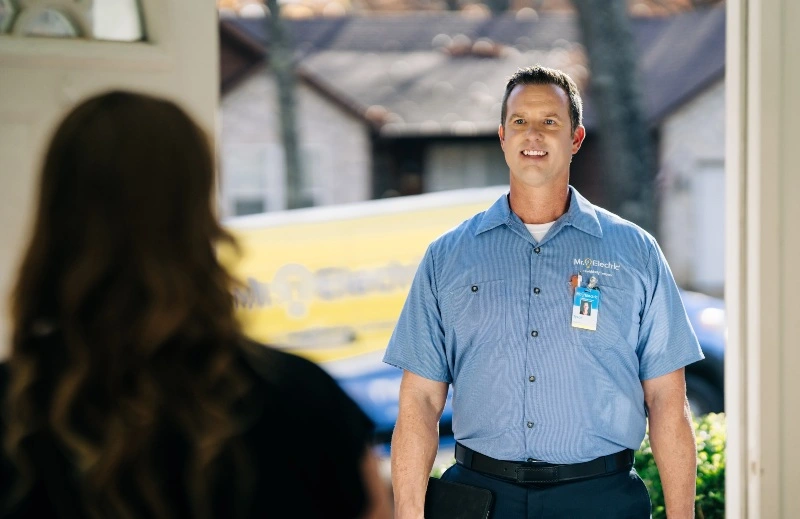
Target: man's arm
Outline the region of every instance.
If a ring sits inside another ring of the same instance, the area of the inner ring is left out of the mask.
[[[682,368],[668,374],[642,382],[645,400],[648,409],[650,442],[661,479],[668,519],[693,519],[695,515],[694,508],[696,489],[696,446],[690,410],[686,396],[684,369]]]
[[[396,519],[422,519],[424,514],[424,499],[429,476],[438,448],[438,425],[446,400],[448,384],[427,379],[406,370],[403,375],[401,383],[398,419],[393,433],[391,453],[392,478]]]

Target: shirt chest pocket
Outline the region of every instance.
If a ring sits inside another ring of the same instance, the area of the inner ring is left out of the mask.
[[[582,338],[582,342],[594,348],[601,348],[615,351],[619,354],[629,355],[636,352],[639,328],[639,313],[641,306],[641,301],[638,295],[630,289],[608,286],[601,286],[600,291],[600,304],[596,331],[572,330]]]
[[[445,334],[454,334],[455,344],[481,344],[487,342],[502,341],[506,332],[506,325],[507,313],[505,309],[508,298],[506,281],[502,280],[478,281],[451,289],[443,306],[444,314]]]

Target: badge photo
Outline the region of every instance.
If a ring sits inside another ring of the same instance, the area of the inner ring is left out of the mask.
[[[599,290],[592,288],[578,287],[575,291],[573,302],[572,321],[572,326],[578,328],[594,331],[597,329],[597,324],[600,305],[600,294]]]

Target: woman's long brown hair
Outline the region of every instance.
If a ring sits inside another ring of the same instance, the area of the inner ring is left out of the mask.
[[[220,226],[213,211],[214,162],[207,136],[180,108],[168,101],[133,93],[111,92],[84,101],[63,120],[52,139],[41,174],[35,223],[12,296],[13,335],[10,362],[11,381],[7,403],[10,420],[5,448],[22,475],[17,495],[24,497],[36,472],[29,450],[32,437],[49,437],[66,456],[75,473],[81,505],[93,517],[169,517],[176,514],[169,497],[162,494],[165,475],[157,471],[159,443],[167,430],[184,440],[187,447],[182,476],[194,516],[208,516],[215,468],[227,467],[225,479],[242,478],[237,488],[246,488],[246,464],[237,441],[243,425],[232,410],[245,399],[249,385],[235,363],[240,331],[233,314],[232,279],[216,258],[215,244],[234,241]]]

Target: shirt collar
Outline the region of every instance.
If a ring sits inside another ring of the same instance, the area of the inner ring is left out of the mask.
[[[573,187],[569,185],[570,195],[570,202],[568,211],[555,222],[548,235],[553,236],[564,226],[569,225],[595,237],[602,238],[602,229],[594,206]],[[508,192],[499,198],[485,213],[476,230],[476,235],[504,224],[511,226],[516,225],[524,225],[516,214],[511,211],[508,199]]]

